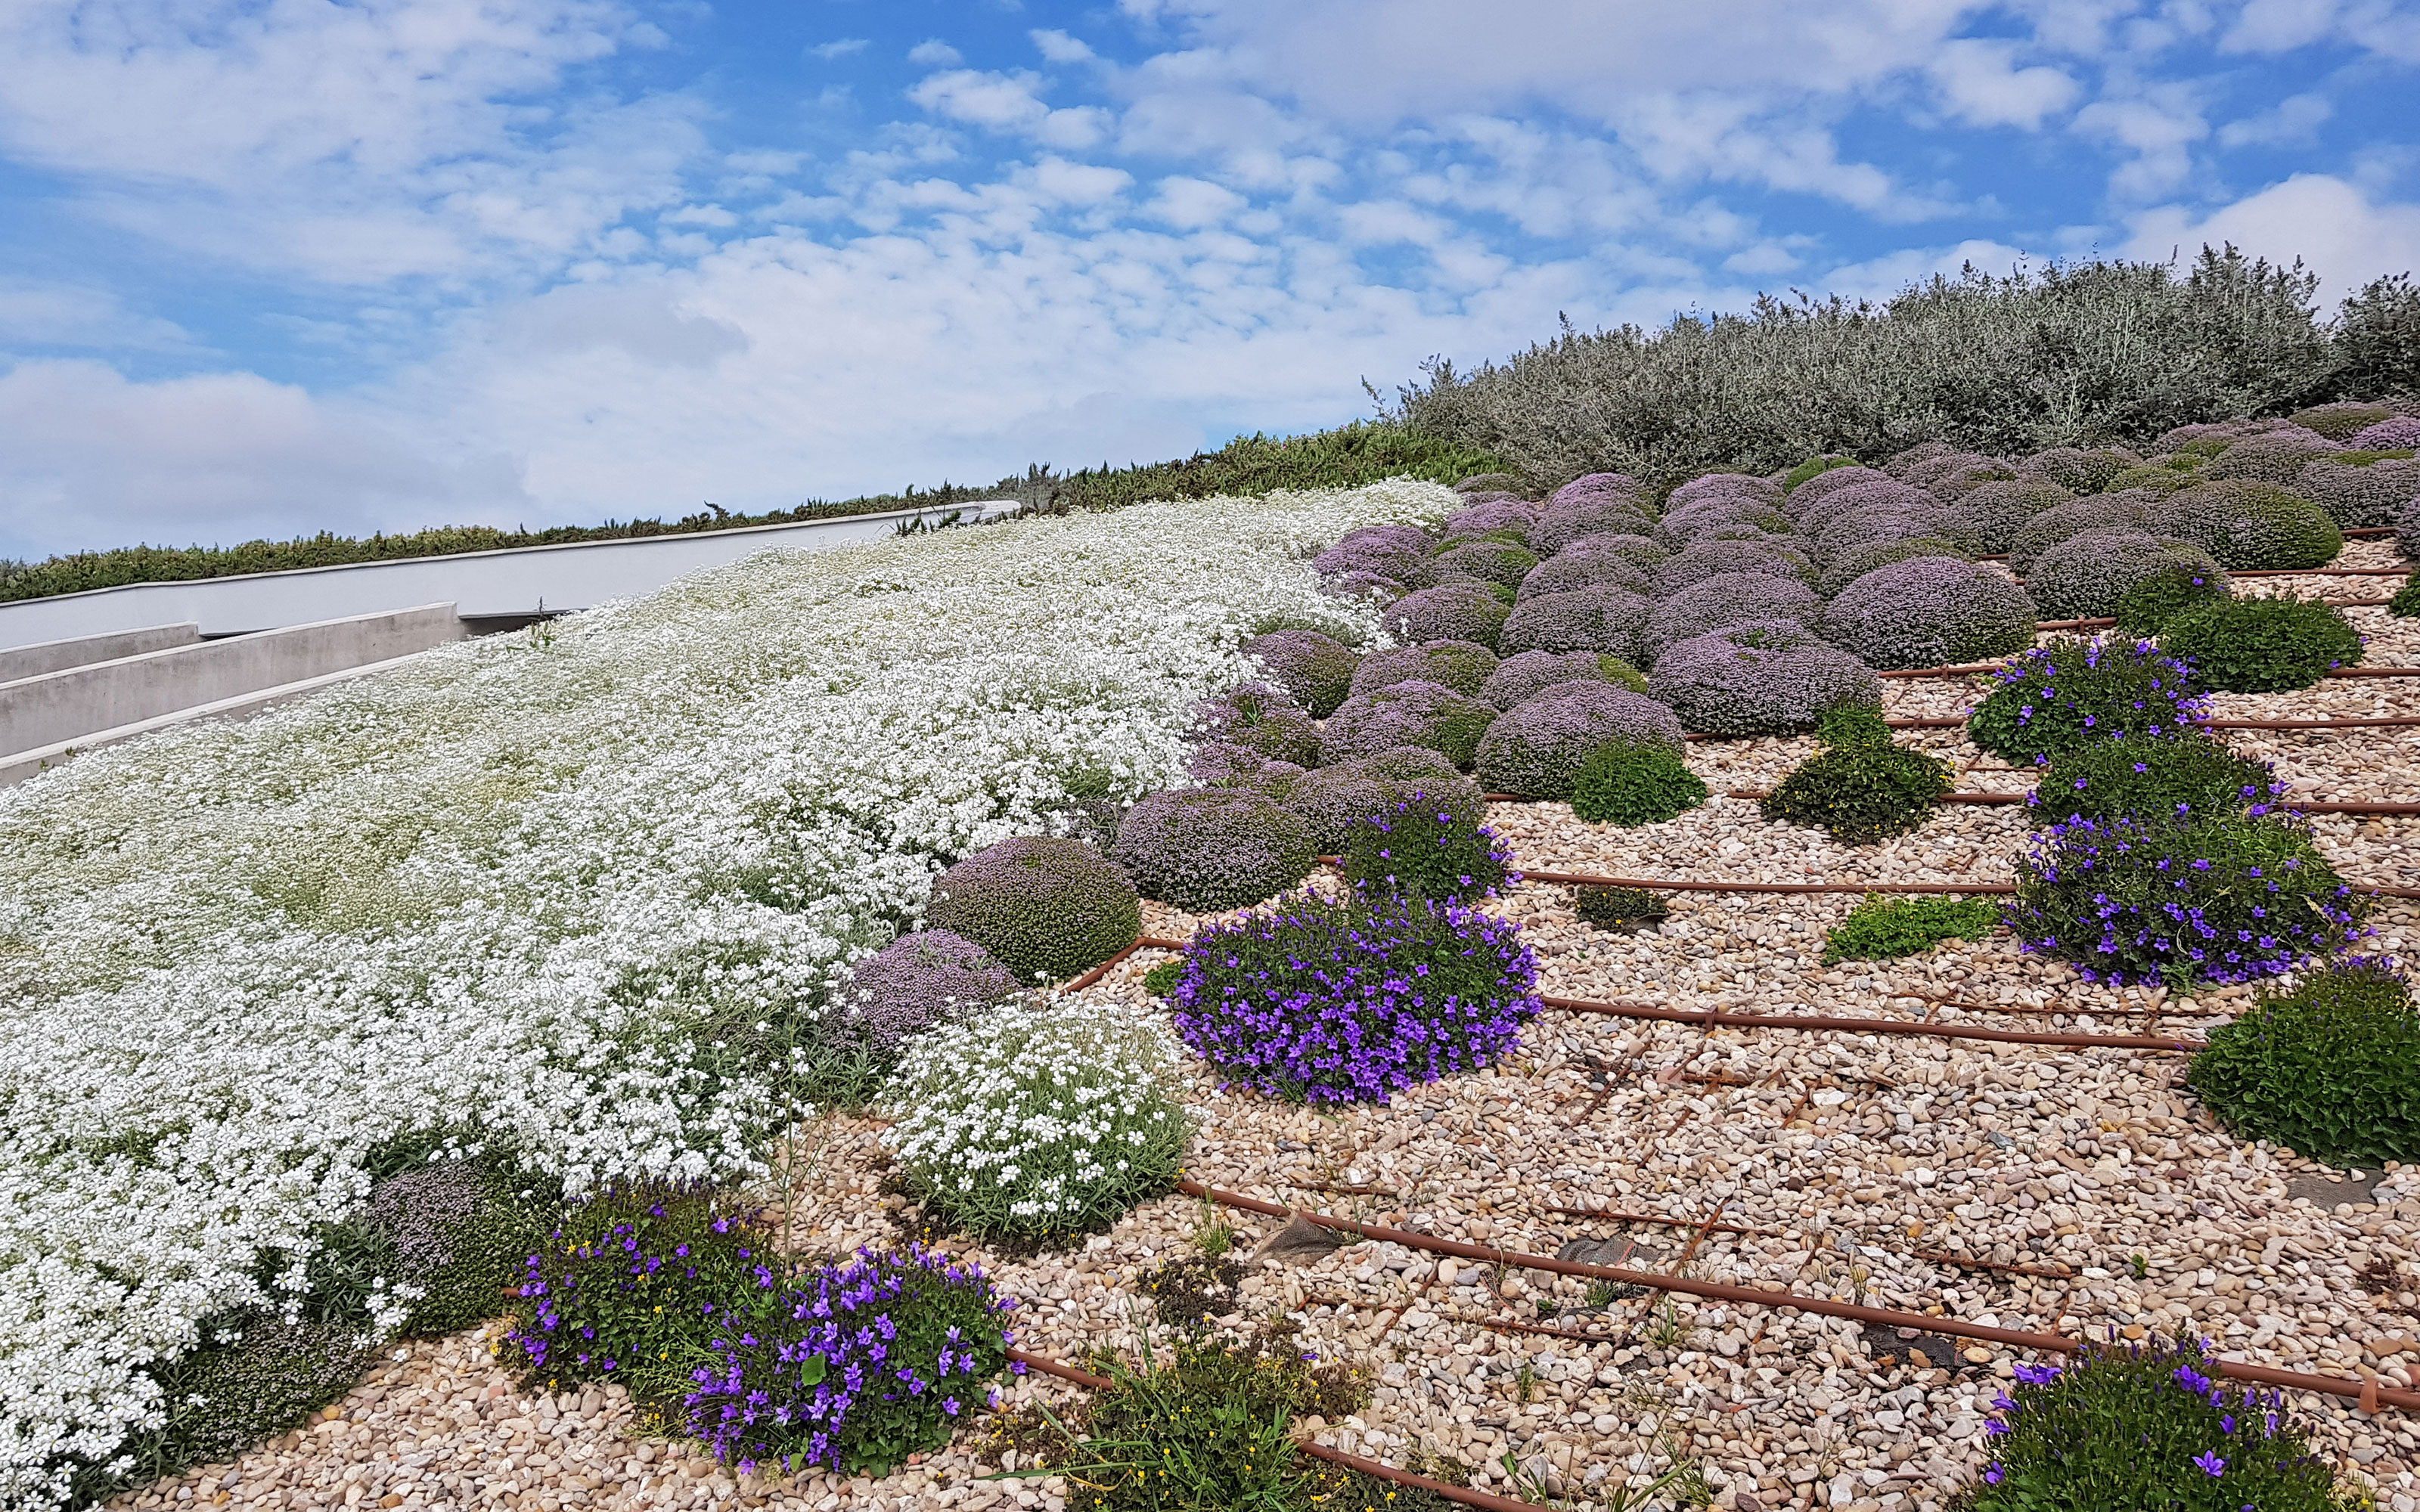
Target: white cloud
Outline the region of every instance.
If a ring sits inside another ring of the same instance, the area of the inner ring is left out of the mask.
[[[23,362],[0,376],[0,534],[16,555],[136,542],[209,544],[323,528],[343,532],[482,520],[510,523],[525,500],[512,466],[499,455],[441,458],[399,439],[385,422],[324,405],[300,389],[240,372],[135,384],[101,363],[85,361]]]
[[[2201,246],[2231,242],[2247,253],[2285,264],[2300,257],[2323,277],[2321,298],[2332,302],[2381,273],[2420,269],[2420,205],[2377,201],[2351,183],[2328,175],[2300,174],[2204,216],[2179,207],[2164,207],[2135,218],[2125,255],[2163,261],[2174,255],[2190,260]]]
[[[29,347],[105,349],[168,349],[191,347],[192,337],[173,321],[129,311],[116,292],[85,284],[0,276],[0,351]]]
[[[861,53],[870,45],[870,39],[862,38],[846,38],[835,39],[811,47],[806,52],[819,59],[833,60]]]
[[[1078,150],[1094,146],[1109,134],[1109,114],[1094,106],[1052,110],[1038,98],[1045,81],[1031,72],[1003,73],[954,69],[925,77],[908,93],[914,103],[947,119],[993,131],[1029,135],[1047,146],[1065,150]]]
[[[2335,29],[2339,7],[2336,0],[2249,0],[2220,41],[2227,51],[2273,54],[2295,50],[2324,39]]]
[[[1156,195],[1145,209],[1155,218],[1187,230],[1222,224],[1249,204],[1248,199],[1222,186],[1189,176],[1173,176],[1159,180]]]
[[[1812,289],[1854,299],[1882,300],[1936,275],[1955,276],[1968,264],[1986,273],[2004,276],[2030,258],[2021,250],[1986,239],[1974,239],[1945,248],[1907,249],[1867,260],[1835,267],[1811,285]]]
[[[2067,72],[2046,65],[2014,67],[2015,44],[2000,40],[1959,39],[1942,45],[1931,67],[1933,78],[1951,112],[1962,120],[1976,126],[2013,126],[2028,131],[2039,130],[2045,116],[2065,110],[2076,100],[2082,86]]]
[[[1097,56],[1089,45],[1063,30],[1055,29],[1036,29],[1028,35],[1047,61],[1058,64],[1070,64],[1093,61]]]
[[[2333,117],[2335,106],[2323,94],[2306,93],[2288,97],[2270,110],[2231,121],[2220,128],[2215,138],[2222,147],[2236,148],[2250,146],[2279,147],[2307,146],[2315,140],[2318,128]]]
[[[907,55],[908,61],[923,66],[945,68],[953,68],[964,62],[963,54],[956,48],[938,39],[929,39],[909,50]]]
[[[2192,85],[2178,83],[2148,86],[2138,98],[2098,100],[2076,113],[2075,129],[2087,138],[2102,141],[2133,154],[2110,174],[2110,192],[2121,201],[2138,202],[2175,191],[2190,179],[2194,170],[2191,147],[2211,133]]]

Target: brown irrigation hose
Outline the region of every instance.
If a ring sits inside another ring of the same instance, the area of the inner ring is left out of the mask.
[[[2073,1352],[2088,1342],[2062,1335],[1991,1327],[1956,1319],[1873,1307],[1792,1293],[1706,1281],[1682,1275],[1635,1271],[1479,1245],[1272,1204],[1181,1178],[1175,1187],[1186,1195],[1276,1218],[1299,1218],[1322,1227],[1373,1241],[1504,1267],[1528,1269],[1629,1285],[1761,1308],[1792,1307],[1802,1312],[2042,1351]],[[2224,1375],[2247,1381],[2355,1398],[2368,1411],[2373,1401],[2420,1412],[2420,1391],[2217,1360],[2211,1363]]]
[[[2000,661],[1877,671],[1876,677],[1888,680],[1944,679],[1981,675],[2000,671],[2005,664]],[[2420,675],[2420,667],[2353,667],[2329,670],[2322,676],[2335,679],[2412,677]]]
[[[2291,800],[2280,806],[2300,812],[2365,815],[2420,815],[2420,803],[2394,801]],[[2009,806],[2024,804],[2030,795],[1985,792],[1953,792],[1940,796],[1942,803],[1985,806]],[[1739,799],[1761,799],[1771,795],[1767,790],[1730,790],[1726,795]],[[1491,801],[1503,795],[1488,795]]]
[[[1757,893],[1887,893],[1986,895],[2014,893],[2013,883],[1926,884],[1862,883],[1766,883],[1620,877],[1584,873],[1538,871],[1521,868],[1524,880],[1563,886],[1597,886],[1670,891],[1699,891]]]
[[[2069,1034],[1947,1025],[1930,1021],[1821,1015],[1768,1015],[1733,1013],[1720,1009],[1676,1008],[1627,999],[1604,1001],[1541,995],[1542,1005],[1560,1011],[1702,1025],[1707,1027],[1781,1028],[1855,1034],[1890,1034],[2071,1047],[2189,1053],[2200,1047],[2185,1040],[2139,1036]]]

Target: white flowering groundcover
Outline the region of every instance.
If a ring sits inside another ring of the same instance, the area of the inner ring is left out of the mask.
[[[1306,557],[1360,524],[1435,520],[1455,502],[1444,488],[1402,480],[1355,490],[1198,501],[954,531],[826,553],[766,555],[531,634],[463,643],[246,722],[202,724],[87,756],[0,798],[0,1506],[55,1505],[71,1462],[107,1461],[132,1430],[159,1424],[159,1390],[140,1367],[192,1349],[199,1319],[292,1291],[317,1232],[363,1202],[367,1151],[430,1129],[503,1143],[575,1190],[623,1174],[722,1178],[754,1171],[771,1131],[768,1082],[709,1053],[701,1026],[814,999],[839,968],[887,941],[948,860],[1009,835],[1064,827],[1072,794],[1135,794],[1178,781],[1190,704],[1249,672],[1234,648],[1272,614],[1365,639],[1372,611],[1318,594]]]

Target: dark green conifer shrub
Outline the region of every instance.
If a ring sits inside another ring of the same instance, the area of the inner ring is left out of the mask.
[[[1819,717],[1818,732],[1824,748],[1792,771],[1760,804],[1765,819],[1823,829],[1843,843],[1864,844],[1919,828],[1953,784],[1947,762],[1894,744],[1879,713],[1860,705],[1843,705]]]

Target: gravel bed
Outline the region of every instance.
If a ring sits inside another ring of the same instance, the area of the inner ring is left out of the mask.
[[[2007,1328],[2141,1335],[2193,1327],[2236,1358],[2290,1369],[2420,1382],[2420,1167],[2343,1173],[2226,1136],[2180,1087],[2183,1056],[1794,1030],[1729,1030],[1549,1011],[1502,1069],[1411,1090],[1388,1105],[1322,1114],[1199,1083],[1205,1121],[1188,1172],[1215,1187],[1477,1242],[1844,1299]],[[1376,1397],[1364,1413],[1311,1427],[1318,1441],[1401,1464],[1416,1451],[1456,1457],[1501,1491],[1506,1453],[1560,1493],[1586,1500],[1680,1452],[1701,1462],[1724,1506],[1931,1512],[1979,1460],[1984,1409],[2021,1356],[1778,1310],[1605,1294],[1544,1272],[1504,1272],[1368,1242],[1250,1259],[1227,1330],[1290,1319],[1307,1347],[1370,1369]],[[111,1507],[1064,1507],[1058,1480],[999,1481],[961,1445],[882,1479],[735,1478],[640,1419],[617,1390],[529,1396],[493,1358],[490,1330],[406,1348],[320,1421],[253,1454],[117,1498]],[[2244,987],[2193,996],[2088,984],[1994,936],[1890,963],[1820,964],[1823,933],[1855,903],[1854,895],[1677,895],[1665,926],[1624,936],[1580,924],[1565,889],[1526,883],[1495,905],[1524,922],[1550,995],[2109,1033],[2194,1033],[2240,1008]],[[1497,806],[1489,819],[1529,868],[1756,880],[2004,881],[2028,830],[2018,809],[1948,807],[1916,834],[1865,849],[1763,821],[1746,801],[1723,799],[1666,824],[1629,831],[1578,823],[1563,804]],[[1204,1205],[1171,1196],[1065,1252],[1025,1257],[951,1240],[1019,1301],[1019,1344],[1055,1358],[1140,1346],[1150,1317],[1140,1276],[1192,1248]],[[908,1237],[914,1214],[886,1187],[877,1120],[830,1117],[801,1133],[791,1247],[827,1255]],[[2315,797],[2420,799],[2420,740],[2385,732],[2230,733]],[[2298,1402],[2331,1458],[2363,1468],[2392,1512],[2420,1512],[2420,1419],[2328,1399]],[[2420,887],[2412,820],[2318,818],[2319,842],[2350,877]],[[2228,717],[2420,712],[2420,682],[2344,680],[2302,693],[2219,700]],[[1814,748],[1803,738],[1693,744],[1690,763],[1714,788],[1765,788]],[[2025,783],[1948,730],[1902,736],[1958,764],[1962,786]],[[1982,682],[1891,682],[1892,713],[1957,713]],[[2377,663],[2420,664],[2420,627],[2357,609]],[[2409,956],[2420,946],[2420,906],[2396,902],[2375,916],[2376,948]],[[1086,993],[1132,999],[1161,952],[1140,951]],[[1201,919],[1146,904],[1144,933],[1181,938]],[[1274,1233],[1273,1221],[1232,1212],[1241,1252]],[[1072,1392],[1037,1375],[1014,1383],[1011,1400]],[[2391,546],[2358,542],[2345,564],[2389,564]],[[1670,1224],[1581,1216],[1561,1210],[1610,1211]]]

